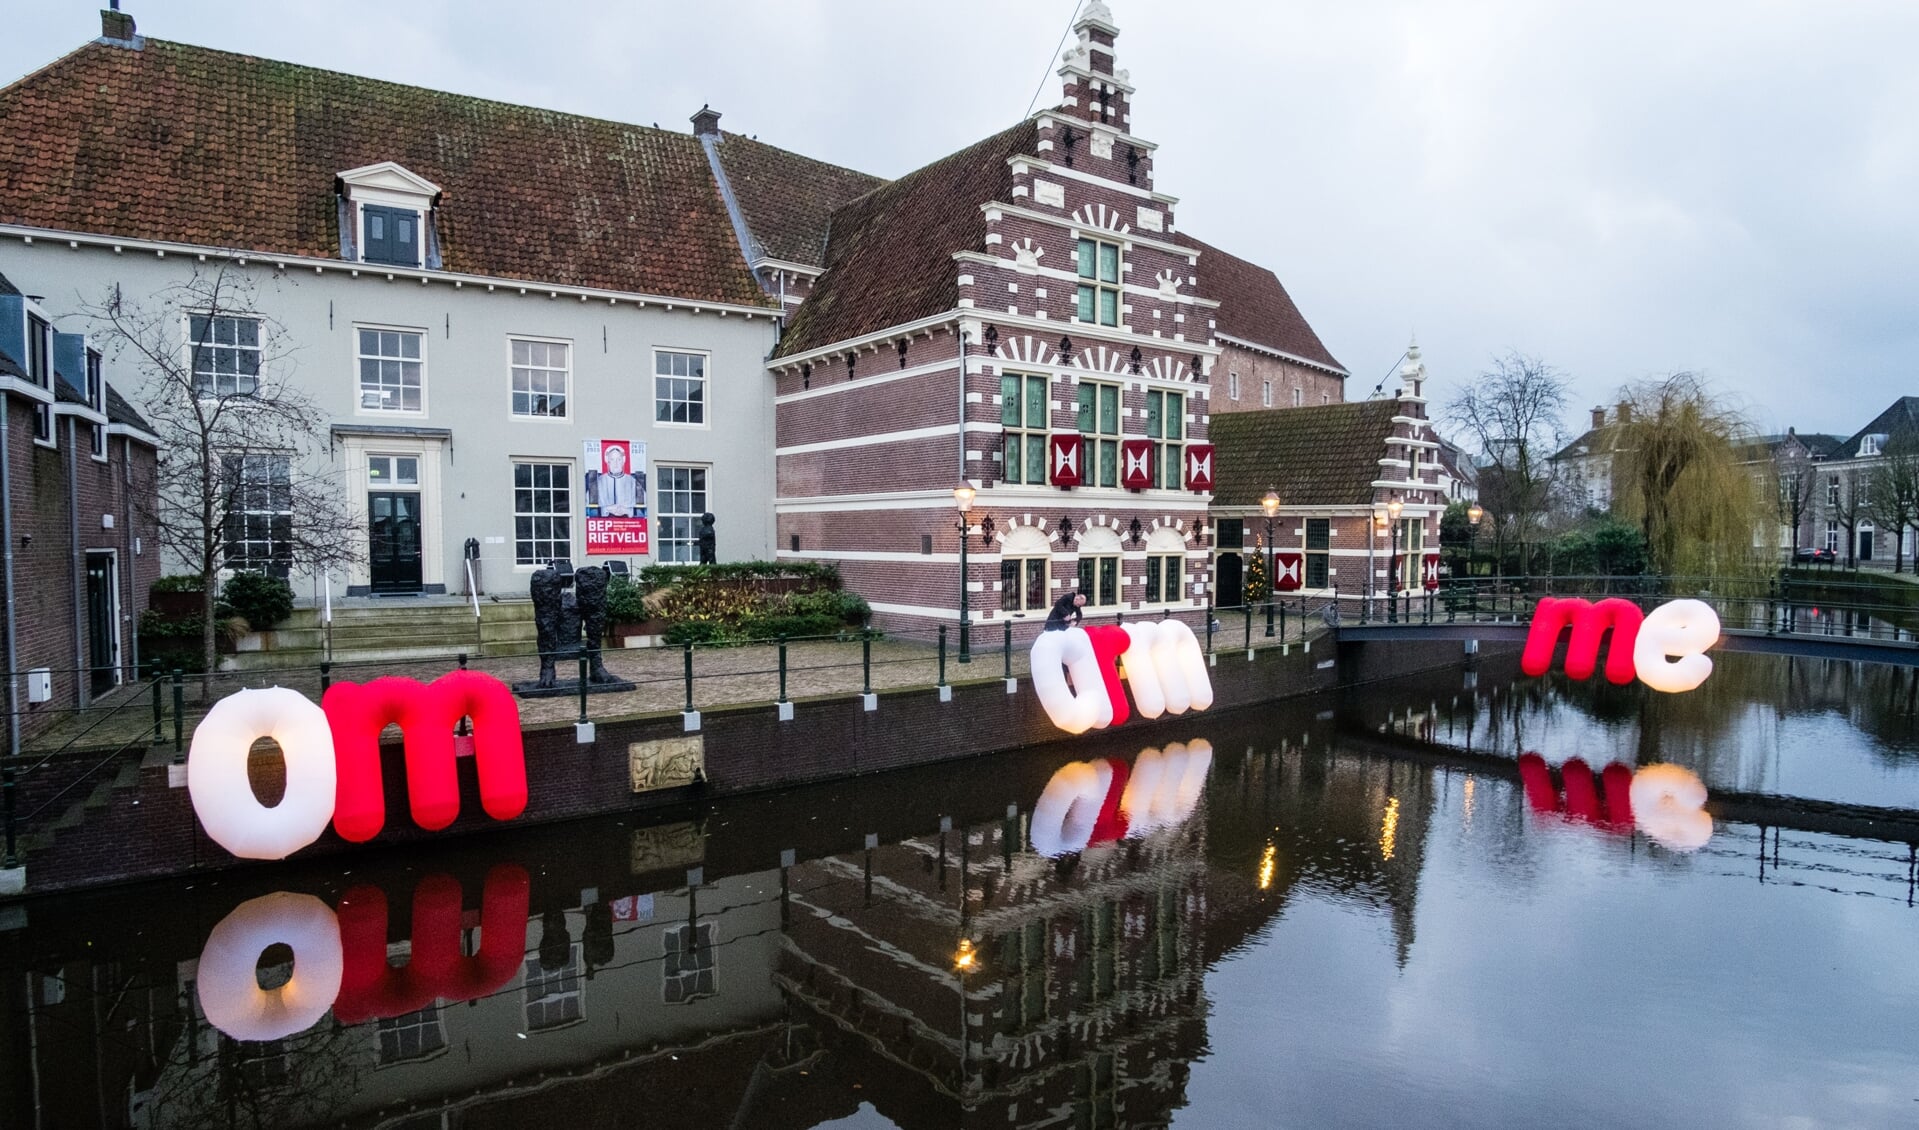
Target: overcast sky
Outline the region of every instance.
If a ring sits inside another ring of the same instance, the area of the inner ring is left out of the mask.
[[[1275,269],[1336,357],[1354,373],[1347,395],[1364,398],[1417,332],[1439,402],[1508,348],[1539,355],[1568,373],[1575,390],[1569,428],[1626,381],[1686,368],[1708,373],[1762,428],[1853,433],[1896,396],[1919,389],[1919,68],[1919,4],[1909,0],[1696,0],[1575,5],[1529,1],[1108,0],[1122,29],[1118,60],[1138,87],[1134,131],[1160,145],[1156,187],[1181,198],[1180,226]],[[1058,98],[1057,47],[1075,0],[725,0],[526,4],[523,0],[333,0],[317,3],[124,0],[146,34],[455,91],[677,129],[705,102],[722,111],[727,129],[879,175],[896,176],[1020,119],[1044,76],[1043,105]],[[25,0],[0,43],[0,81],[10,81],[99,34],[94,0]]]

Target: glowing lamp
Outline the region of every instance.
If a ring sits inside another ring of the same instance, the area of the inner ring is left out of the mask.
[[[962,973],[969,972],[977,965],[977,955],[972,941],[967,938],[961,938],[954,957],[954,966],[955,970]]]

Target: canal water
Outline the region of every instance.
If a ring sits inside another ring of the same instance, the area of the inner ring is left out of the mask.
[[[1907,1127],[1919,1125],[1919,925],[1912,840],[1919,839],[1919,734],[1909,673],[1728,655],[1705,686],[1688,697],[1521,677],[1501,663],[961,763],[636,819],[598,821],[0,907],[0,1126],[27,1127],[834,1127]]]

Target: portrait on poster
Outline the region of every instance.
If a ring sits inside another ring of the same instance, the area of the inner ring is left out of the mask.
[[[583,458],[586,531],[586,551],[589,556],[645,555],[650,551],[647,509],[646,443],[628,440],[602,439],[585,441]]]

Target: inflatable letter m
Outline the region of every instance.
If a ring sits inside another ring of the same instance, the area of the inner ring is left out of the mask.
[[[407,678],[384,677],[365,684],[333,683],[321,703],[332,730],[337,769],[334,828],[347,841],[364,842],[379,834],[386,816],[380,752],[380,735],[389,724],[398,724],[403,732],[407,788],[412,818],[423,830],[443,830],[458,816],[460,804],[454,730],[463,717],[472,717],[474,754],[483,809],[495,820],[510,820],[522,814],[528,799],[527,779],[517,705],[505,683],[477,672],[454,671],[426,685]]]
[[[409,962],[397,968],[388,962],[389,916],[385,893],[373,886],[354,887],[342,897],[338,914],[343,970],[340,991],[334,1006],[335,1019],[346,1026],[418,1011],[438,1000],[457,1002],[485,997],[498,991],[518,973],[524,958],[531,882],[524,868],[504,864],[493,868],[485,878],[479,915],[480,937],[477,952],[469,957],[462,950],[463,894],[459,881],[442,873],[424,878],[414,892],[411,915],[412,940]]]
[[[1539,600],[1521,658],[1522,670],[1531,677],[1543,676],[1550,669],[1562,631],[1570,625],[1572,631],[1565,662],[1566,675],[1577,680],[1589,679],[1596,671],[1602,638],[1608,631],[1612,633],[1604,670],[1607,680],[1618,685],[1630,684],[1636,676],[1635,645],[1645,616],[1635,604],[1620,598],[1607,598],[1595,604],[1582,599],[1547,598]]]

